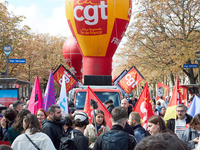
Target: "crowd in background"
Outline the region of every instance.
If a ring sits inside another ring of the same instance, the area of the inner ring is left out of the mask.
[[[152,99],[151,102],[154,115],[147,120],[147,129],[142,127],[141,118],[139,112],[133,112],[133,109],[137,101],[137,97],[128,96],[121,99],[121,106],[115,108],[111,99],[108,99],[104,104],[105,106],[111,114],[112,129],[108,127],[105,118],[103,110],[95,110],[95,117],[89,125],[89,119],[86,113],[78,111],[75,111],[73,102],[67,103],[70,107],[69,115],[62,116],[60,106],[56,105],[51,105],[48,109],[48,113],[43,109],[38,109],[35,115],[33,114],[27,109],[29,100],[28,98],[17,100],[7,108],[6,106],[0,105],[0,141],[9,141],[11,147],[3,145],[0,145],[0,150],[4,147],[4,149],[25,150],[30,149],[28,150],[37,149],[44,150],[67,149],[67,147],[76,150],[87,150],[92,149],[96,150],[119,149],[151,150],[156,149],[170,150],[172,149],[177,150],[200,149],[198,144],[200,132],[200,114],[197,114],[194,118],[186,113],[188,108],[183,104],[178,105],[176,108],[177,119],[164,120],[164,116],[170,100],[170,97],[166,97],[165,101],[161,96],[159,100]]]

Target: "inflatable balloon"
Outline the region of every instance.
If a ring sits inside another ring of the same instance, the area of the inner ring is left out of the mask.
[[[83,56],[83,75],[111,75],[112,57],[122,38],[128,26],[130,20],[132,8],[132,0],[66,0],[65,9],[68,23],[73,35],[76,39],[78,43],[79,48]]]
[[[71,37],[69,37],[66,41],[63,46],[63,50],[62,51],[64,59],[66,63],[69,67],[72,74],[81,82],[82,78],[82,56],[79,50],[76,40],[72,35]]]

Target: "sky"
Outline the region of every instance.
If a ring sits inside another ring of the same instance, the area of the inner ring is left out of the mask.
[[[13,12],[16,15],[22,15],[26,17],[26,18],[22,23],[23,26],[25,24],[29,26],[34,33],[48,33],[53,36],[60,35],[67,37],[71,36],[72,35],[70,29],[69,29],[65,13],[65,0],[7,0],[8,4],[8,10]],[[1,4],[5,0],[0,0]]]

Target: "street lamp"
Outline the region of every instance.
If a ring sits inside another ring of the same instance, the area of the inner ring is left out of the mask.
[[[199,69],[198,72],[198,82],[200,85],[200,67],[199,67],[200,65],[200,51],[196,51],[198,52],[195,52],[196,58],[198,62],[198,69]]]

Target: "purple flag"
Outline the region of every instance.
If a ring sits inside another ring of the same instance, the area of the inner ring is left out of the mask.
[[[48,109],[50,105],[56,104],[55,93],[54,86],[53,73],[52,69],[51,69],[49,78],[45,92],[44,97],[42,103],[42,108],[46,110],[47,113],[48,111]]]

